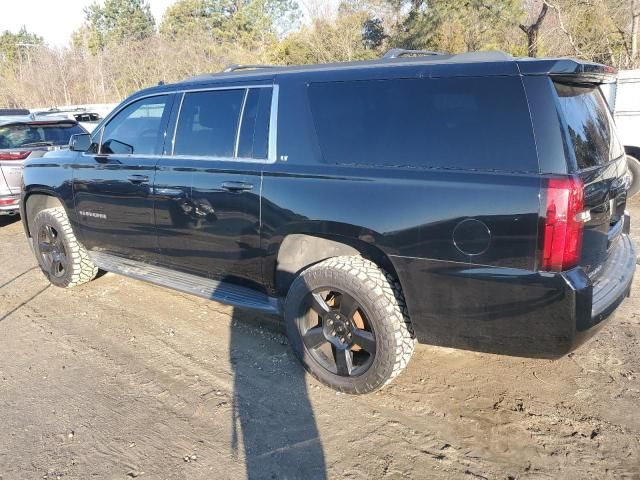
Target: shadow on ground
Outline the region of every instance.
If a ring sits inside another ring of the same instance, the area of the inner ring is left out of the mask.
[[[248,479],[290,479],[294,478],[317,479],[327,479],[324,453],[313,411],[308,395],[303,369],[288,352],[277,358],[272,355],[265,354],[264,341],[263,327],[267,329],[266,335],[277,335],[280,328],[277,324],[265,325],[264,318],[240,309],[234,309],[231,325],[230,344],[230,361],[234,374],[232,450],[240,457],[239,450],[240,441],[243,446]]]
[[[6,215],[0,215],[0,228],[4,227],[17,222],[21,218],[17,215],[10,216]]]

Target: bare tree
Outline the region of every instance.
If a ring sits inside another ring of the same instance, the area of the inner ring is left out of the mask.
[[[538,38],[540,29],[549,9],[549,5],[544,1],[543,1],[539,12],[534,22],[528,25],[520,24],[519,27],[527,36],[527,49],[529,57],[538,57]],[[533,4],[534,2],[526,2]]]
[[[638,48],[638,39],[640,32],[640,0],[630,0],[631,4],[632,19],[631,36],[631,59],[632,63],[637,64],[639,55]]]

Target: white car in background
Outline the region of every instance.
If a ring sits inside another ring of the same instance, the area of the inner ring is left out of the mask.
[[[68,147],[71,135],[88,132],[75,119],[64,116],[42,115],[16,110],[0,110],[0,215],[14,215],[19,213],[19,203],[22,181],[22,170],[24,162],[28,159],[41,157],[49,151]]]
[[[616,83],[602,85],[601,89],[615,118],[618,134],[628,156],[629,170],[632,176],[632,185],[629,191],[630,196],[635,195],[640,189],[640,70],[621,70],[618,74]]]
[[[35,114],[40,118],[44,119],[49,117],[60,118],[68,118],[76,121],[81,125],[90,133],[98,124],[111,110],[111,108],[93,108],[81,106],[79,107],[56,107],[44,110],[45,109],[34,109],[30,111]]]

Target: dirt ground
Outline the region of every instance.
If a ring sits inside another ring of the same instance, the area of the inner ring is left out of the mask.
[[[593,341],[558,361],[534,360],[419,346],[406,372],[382,392],[362,397],[338,395],[306,375],[291,353],[278,321],[107,273],[88,285],[67,291],[50,287],[35,265],[19,221],[0,219],[0,479],[99,479],[346,478],[441,478],[500,479],[559,478],[575,479],[640,478],[640,275],[636,275],[635,292]],[[640,242],[640,202],[635,201],[635,237]]]

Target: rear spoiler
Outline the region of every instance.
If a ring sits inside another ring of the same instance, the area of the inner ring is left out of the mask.
[[[527,75],[549,75],[553,79],[565,83],[588,84],[595,84],[612,83],[616,81],[618,71],[613,67],[597,63],[587,62],[569,58],[563,58],[559,59],[544,59],[537,62],[533,61],[519,61],[518,64],[522,74]]]
[[[549,74],[556,80],[570,83],[582,83],[595,84],[612,83],[616,81],[618,71],[614,67],[593,63],[574,63],[574,69],[558,69],[558,72],[552,71]]]

